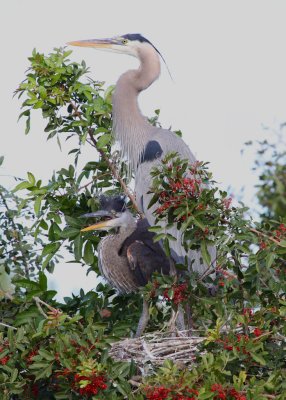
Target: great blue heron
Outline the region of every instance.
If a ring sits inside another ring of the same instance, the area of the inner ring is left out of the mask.
[[[94,39],[69,42],[69,45],[89,47],[97,49],[104,49],[133,56],[139,59],[140,63],[139,68],[135,70],[130,70],[122,74],[117,82],[113,97],[113,131],[116,139],[120,142],[122,151],[126,157],[135,173],[135,191],[137,204],[145,216],[150,225],[155,225],[154,211],[159,207],[157,203],[148,209],[152,194],[148,193],[152,182],[150,171],[159,164],[161,159],[171,152],[177,152],[181,158],[188,159],[190,163],[194,163],[196,159],[185,142],[172,131],[153,126],[149,123],[147,118],[142,115],[138,105],[138,96],[140,92],[148,88],[160,75],[160,53],[152,43],[140,34],[125,34],[125,35],[104,39]],[[203,262],[200,251],[191,250],[186,253],[182,244],[182,233],[174,227],[166,230],[178,240],[170,242],[172,256],[175,262],[184,264],[186,254],[189,268],[202,275],[209,267]],[[213,265],[216,257],[216,251],[214,247],[209,247],[210,258]]]
[[[107,235],[101,240],[97,250],[98,252],[98,263],[101,273],[111,285],[113,287],[123,294],[137,291],[139,287],[145,286],[155,271],[166,275],[170,275],[170,264],[168,259],[158,243],[153,242],[154,234],[148,231],[149,225],[146,219],[136,220],[130,212],[126,208],[124,198],[120,196],[108,198],[104,196],[100,197],[101,209],[96,212],[83,215],[83,217],[101,217],[107,219],[81,230],[84,232],[94,230],[102,230],[117,229],[116,233]],[[149,313],[147,300],[143,299],[143,310],[138,325],[136,333],[136,337],[140,336],[143,332],[149,319]]]

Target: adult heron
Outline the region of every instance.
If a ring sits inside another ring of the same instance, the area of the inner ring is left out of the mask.
[[[161,159],[171,152],[177,152],[181,158],[188,159],[190,163],[194,163],[196,159],[185,142],[172,131],[153,126],[149,123],[147,118],[142,115],[138,105],[138,96],[140,92],[148,88],[160,75],[160,60],[161,54],[151,42],[140,34],[127,34],[111,38],[74,41],[68,44],[75,46],[80,46],[108,50],[133,56],[139,59],[140,64],[138,69],[128,71],[122,74],[117,82],[113,96],[113,130],[115,137],[120,143],[122,152],[135,173],[135,191],[137,204],[146,217],[149,224],[154,226],[155,222],[154,210],[159,206],[155,203],[151,208],[147,208],[152,196],[149,192],[152,181],[150,173],[153,167],[158,165]],[[178,239],[170,243],[172,257],[175,262],[184,264],[186,254],[190,269],[202,274],[210,267],[203,262],[200,251],[191,250],[186,253],[182,244],[182,234],[174,227],[166,231]],[[211,262],[215,263],[216,253],[215,247],[209,247]]]
[[[145,286],[151,278],[153,272],[158,272],[166,275],[170,275],[170,264],[168,259],[158,243],[153,243],[153,238],[154,234],[148,231],[149,225],[147,219],[136,220],[126,207],[124,198],[122,196],[108,197],[101,196],[100,201],[101,209],[96,212],[83,215],[83,217],[100,217],[106,219],[102,221],[82,229],[83,232],[94,230],[106,230],[115,229],[116,233],[105,236],[100,242],[98,248],[98,263],[100,271],[103,276],[109,283],[114,288],[121,294],[136,292],[139,287]],[[136,337],[141,336],[149,320],[149,310],[147,301],[143,298],[143,308],[136,332]]]

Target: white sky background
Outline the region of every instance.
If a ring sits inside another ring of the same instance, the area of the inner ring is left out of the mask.
[[[286,1],[240,0],[183,0],[179,1],[155,0],[110,0],[106,1],[90,0],[51,0],[47,2],[36,0],[10,0],[2,3],[0,18],[1,49],[0,76],[1,145],[0,154],[5,156],[5,162],[0,173],[1,182],[12,187],[14,183],[2,175],[13,175],[25,177],[26,171],[31,171],[39,178],[48,179],[54,171],[73,161],[66,156],[70,147],[64,145],[61,153],[54,141],[46,142],[40,111],[33,114],[31,134],[24,136],[24,120],[17,124],[20,102],[11,95],[24,76],[32,49],[47,53],[71,40],[106,37],[127,33],[140,33],[147,37],[163,54],[173,77],[172,82],[163,63],[161,78],[139,98],[143,114],[152,115],[155,108],[161,109],[160,121],[165,128],[182,129],[184,139],[199,160],[211,161],[210,168],[222,188],[233,187],[237,193],[245,186],[245,202],[251,204],[256,177],[251,172],[252,158],[240,155],[244,141],[262,139],[267,136],[261,125],[275,127],[286,120]],[[82,48],[74,48],[71,57],[77,61],[84,59],[91,68],[91,75],[98,80],[103,80],[110,84],[115,83],[121,73],[130,68],[136,67],[138,61],[128,56],[101,52]],[[78,265],[66,264],[58,267],[53,277],[64,296],[77,291],[81,287],[93,289],[96,275],[90,274],[86,279],[84,270]],[[83,155],[82,164],[93,159],[93,153],[87,149]]]

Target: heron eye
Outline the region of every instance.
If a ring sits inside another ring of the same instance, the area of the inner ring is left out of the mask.
[[[122,44],[124,44],[124,45],[128,43],[128,40],[126,39],[122,39]]]

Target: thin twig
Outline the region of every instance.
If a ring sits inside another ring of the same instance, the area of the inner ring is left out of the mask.
[[[17,330],[17,328],[7,324],[0,322],[0,325],[5,327],[10,328],[14,330]]]
[[[41,300],[39,297],[35,296],[32,298],[35,300],[36,304],[42,304],[46,306],[49,310],[53,312],[57,312],[58,310],[55,308],[51,306],[47,303]]]
[[[140,216],[142,218],[144,218],[144,214],[140,211],[136,203],[135,197],[134,196],[130,191],[125,183],[119,174],[119,173],[115,166],[109,159],[105,152],[99,148],[98,148],[96,139],[94,138],[92,129],[90,128],[88,132],[93,145],[97,150],[101,156],[108,165],[112,174],[114,177],[120,184],[124,192],[129,198],[132,204],[136,211]]]
[[[284,247],[282,246],[281,246],[280,242],[273,237],[272,236],[268,236],[268,235],[262,232],[257,230],[254,228],[250,228],[250,231],[255,233],[259,236],[262,236],[268,239],[276,244],[281,247]]]
[[[101,174],[97,176],[94,176],[92,180],[87,183],[79,188],[78,191],[80,191],[85,188],[92,184],[94,181],[108,175],[112,175],[109,172],[107,173]]]
[[[45,318],[46,319],[48,319],[48,315],[45,313],[40,304],[41,300],[37,297],[33,297],[34,301],[35,299],[36,305],[39,311]]]
[[[132,386],[139,387],[141,386],[141,383],[135,381],[131,379],[128,381]]]
[[[201,282],[208,276],[216,272],[217,271],[216,268],[218,267],[214,266],[216,261],[217,261],[217,257],[215,260],[213,260],[204,273],[199,277],[197,281],[200,282]]]
[[[40,297],[34,296],[33,298],[36,303],[37,306],[41,314],[47,319],[49,318],[48,316],[43,310],[41,306],[41,304],[46,306],[51,312],[57,314],[57,313],[61,313],[63,312],[53,307],[39,298]],[[83,325],[79,322],[81,321],[77,321],[78,325],[83,329]],[[73,320],[71,319],[73,318],[68,315],[66,315],[66,318],[69,320]]]

